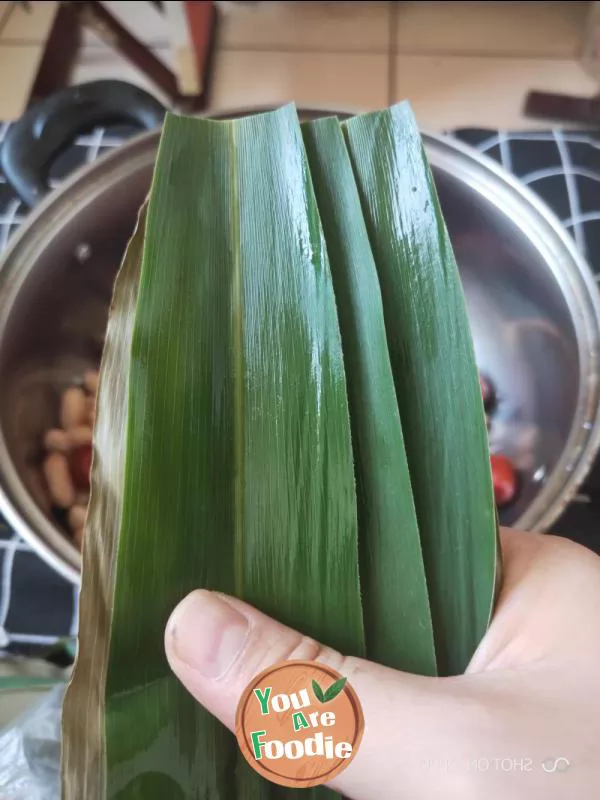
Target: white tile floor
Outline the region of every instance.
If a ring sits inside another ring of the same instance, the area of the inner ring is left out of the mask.
[[[397,52],[405,54],[456,56],[475,55],[486,56],[569,59],[577,58],[580,48],[580,43],[590,4],[585,2],[510,2],[402,2],[397,5],[397,26],[395,41]]]
[[[424,2],[282,2],[270,0],[252,4],[220,3],[223,16],[219,39],[212,102],[219,109],[294,100],[303,105],[372,109],[408,96],[424,128],[441,129],[459,125],[538,127],[539,123],[522,117],[523,98],[531,87],[591,96],[598,88],[578,62],[590,2]],[[9,4],[0,1],[0,120],[16,116],[26,101],[27,87],[34,77],[43,42],[56,2],[33,2],[33,14],[9,8]],[[115,77],[132,81],[160,95],[147,79],[88,32],[71,77],[73,82]],[[104,4],[165,60],[170,61],[168,38],[160,15],[149,3],[109,1]]]
[[[392,2],[315,2],[303,0],[299,2],[264,2],[252,5],[223,4],[224,22],[221,37],[222,46],[227,49],[292,50],[304,52],[362,52],[387,54],[390,46],[390,28],[392,20]]]
[[[450,128],[477,125],[484,127],[519,128],[540,128],[540,121],[525,118],[522,113],[523,103],[528,91],[532,89],[561,92],[577,95],[590,96],[597,91],[597,86],[575,60],[485,57],[474,56],[400,55],[396,58],[395,71],[394,101],[409,97],[422,126],[433,128]]]
[[[335,53],[316,52],[309,55],[303,52],[265,51],[236,51],[222,50],[217,57],[211,104],[218,109],[294,101],[299,105],[330,108],[373,109],[387,105],[388,59],[386,55],[362,53]]]

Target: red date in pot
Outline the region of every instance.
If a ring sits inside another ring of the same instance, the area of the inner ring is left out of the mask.
[[[83,490],[89,490],[90,486],[90,476],[92,460],[92,444],[84,444],[73,449],[70,454],[70,469],[73,481],[77,488]]]
[[[515,499],[518,491],[518,476],[513,464],[506,456],[499,454],[491,454],[491,463],[494,494],[496,503],[499,508],[505,507]]]

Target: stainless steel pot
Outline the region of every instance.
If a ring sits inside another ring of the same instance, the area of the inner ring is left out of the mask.
[[[519,501],[502,515],[502,522],[524,528],[546,530],[570,501],[587,472],[600,443],[598,378],[600,363],[600,300],[591,272],[558,221],[537,198],[490,161],[450,139],[426,134],[424,139],[463,280],[480,367],[497,387],[499,404],[491,435],[491,446],[512,456],[523,475]],[[55,568],[75,583],[79,578],[81,557],[50,516],[37,465],[41,433],[55,422],[59,391],[83,368],[96,363],[100,355],[113,280],[138,209],[149,188],[159,133],[153,132],[141,136],[77,173],[39,205],[16,235],[0,266],[0,509],[14,528]],[[303,111],[303,118],[320,116],[331,111]],[[237,116],[248,111],[217,115],[221,117]]]

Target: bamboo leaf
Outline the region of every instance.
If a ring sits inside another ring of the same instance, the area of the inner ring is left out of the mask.
[[[239,334],[242,338],[238,376],[243,369],[243,382],[237,391],[243,423],[242,461],[244,540],[237,553],[242,557],[241,593],[245,599],[293,627],[346,653],[365,654],[358,571],[356,500],[346,382],[336,304],[325,243],[295,107],[289,106],[271,114],[258,115],[234,122],[238,215],[237,268],[240,284]]]
[[[466,307],[456,264],[416,122],[406,102],[383,112],[362,115],[343,125],[381,286],[387,334],[426,569],[440,674],[462,674],[487,628],[493,602],[496,567],[496,523],[484,413]]]
[[[204,140],[196,141],[197,128],[190,120],[168,117],[163,128],[150,195],[131,346],[125,470],[122,487],[122,507],[112,608],[106,690],[107,796],[119,794],[119,800],[202,797],[224,799],[235,795],[233,767],[237,752],[235,738],[188,694],[168,668],[160,633],[177,602],[196,587],[234,592],[235,494],[233,349],[223,321],[231,321],[232,291],[227,269],[233,264],[229,238],[218,233],[231,224],[231,190],[226,169],[230,151],[229,137],[219,137],[217,128],[205,130]],[[198,155],[206,148],[212,154],[205,170],[211,173],[212,184],[206,183]]]
[[[134,233],[127,247],[114,289],[102,358],[102,379],[97,396],[94,453],[91,480],[91,500],[86,521],[82,559],[83,575],[80,595],[78,645],[74,669],[63,700],[61,764],[63,800],[104,800],[106,793],[106,769],[104,721],[106,679],[115,560],[122,503],[122,484],[124,475],[130,354],[139,279],[141,268],[147,204],[141,208]]]
[[[394,668],[424,675],[436,675],[436,666],[432,623],[420,540],[386,335],[381,291],[353,172],[339,122],[332,118],[302,125],[318,204],[323,223],[335,290],[347,372],[358,499],[359,538],[361,553],[361,578],[368,656],[378,662]]]
[[[346,653],[365,654],[358,572],[356,501],[345,374],[334,294],[324,238],[295,110],[291,105],[274,114],[258,115],[234,123],[238,211],[237,272],[240,302],[237,333],[241,338],[238,395],[243,437],[239,474],[243,475],[243,498],[238,519],[243,516],[243,537],[237,541],[239,594],[270,615]],[[326,789],[303,790],[308,797],[332,796]]]
[[[118,364],[104,362],[100,382],[106,408],[106,432],[96,440],[95,466],[112,463],[116,471],[93,482],[89,519],[109,505],[112,524],[105,543],[118,551],[99,588],[93,580],[95,565],[84,557],[82,608],[90,619],[94,603],[103,622],[97,644],[89,633],[76,665],[67,745],[70,775],[86,772],[85,753],[107,766],[101,777],[72,780],[69,800],[199,798],[214,800],[270,796],[253,773],[234,767],[239,758],[233,737],[192,699],[169,671],[163,651],[163,627],[173,607],[188,591],[201,587],[237,594],[273,616],[342,651],[362,656],[364,648],[358,569],[356,502],[345,375],[331,275],[296,111],[292,105],[273,113],[224,123],[168,115],[162,134],[148,206],[141,261],[142,227],[126,257],[111,316],[127,400],[112,410],[108,390],[116,379]],[[84,689],[93,691],[94,743],[74,753],[72,718],[85,707]],[[95,556],[96,560],[103,545],[101,524],[94,524]],[[92,655],[98,659],[94,672],[86,669]],[[306,797],[332,795],[319,788]]]
[[[323,702],[328,702],[334,699],[342,692],[347,682],[347,678],[343,677],[334,682],[325,692]]]
[[[314,678],[312,681],[312,686],[315,696],[319,702],[324,703],[325,699],[324,693],[317,681]]]
[[[190,590],[201,587],[234,593],[272,616],[345,653],[366,654],[358,570],[359,531],[368,655],[385,664],[435,675],[434,633],[440,674],[462,673],[488,624],[496,576],[496,527],[482,402],[460,282],[416,125],[407,106],[353,120],[344,126],[345,143],[335,120],[304,129],[308,158],[293,105],[274,112],[225,123],[167,115],[148,203],[142,210],[115,286],[100,380],[90,507],[86,525],[78,655],[63,712],[63,800],[188,800],[270,800],[296,797],[297,791],[269,785],[244,763],[231,734],[196,703],[170,673],[163,651],[163,627],[173,607]],[[313,681],[315,697],[325,703],[343,690],[344,678],[324,691]],[[321,786],[302,795],[313,800],[332,795]]]

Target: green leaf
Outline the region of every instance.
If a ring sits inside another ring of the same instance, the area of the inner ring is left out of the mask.
[[[357,488],[361,571],[368,657],[390,667],[424,675],[436,675],[436,664],[432,623],[423,560],[398,404],[386,338],[383,306],[378,277],[351,165],[339,122],[332,118],[302,125],[318,205],[324,228],[337,302],[347,374]]]
[[[292,105],[278,111],[225,123],[168,115],[163,130],[148,204],[141,267],[138,258],[141,232],[130,249],[114,296],[111,320],[122,355],[121,365],[103,363],[99,419],[107,413],[112,423],[96,441],[90,516],[95,563],[84,558],[82,611],[100,625],[98,642],[86,635],[75,669],[80,718],[85,707],[96,732],[89,745],[78,744],[78,761],[69,762],[80,778],[70,780],[65,800],[99,800],[105,796],[126,800],[200,797],[209,800],[265,796],[255,776],[233,767],[240,757],[233,736],[190,697],[170,671],[163,650],[164,625],[174,606],[191,590],[204,587],[238,595],[270,615],[343,652],[365,655],[358,568],[356,501],[345,370],[329,263],[296,112]],[[106,549],[117,549],[98,582],[95,577],[102,541],[99,508],[111,507]],[[106,388],[114,383],[119,365],[128,401],[111,410]],[[99,767],[96,776],[81,778],[87,767],[84,757]],[[73,737],[75,705],[72,701],[67,729]],[[95,784],[87,795],[80,790],[84,781]],[[95,671],[88,668],[92,654],[97,658]]]
[[[407,102],[390,109],[357,117],[343,125],[381,286],[387,335],[426,569],[439,669],[442,675],[460,674],[465,670],[488,625],[493,601],[496,570],[496,522],[485,421],[469,323],[460,279],[417,124]]]
[[[235,170],[239,226],[233,248],[237,254],[240,300],[235,338],[238,342],[239,364],[234,374],[243,378],[235,389],[242,432],[235,438],[240,448],[238,474],[243,475],[243,495],[238,516],[242,537],[237,542],[239,593],[251,603],[285,623],[344,652],[364,656],[364,639],[358,570],[356,498],[345,370],[333,287],[326,247],[295,108],[290,105],[270,114],[261,114],[232,123],[235,139]]]
[[[92,489],[84,536],[82,583],[80,597],[77,658],[71,680],[67,687],[63,704],[61,768],[62,774],[62,793],[64,800],[105,800],[106,788],[105,694],[115,560],[122,506],[122,485],[124,480],[130,355],[138,287],[141,269],[147,207],[144,202],[116,280],[102,357],[102,380],[98,391],[94,440],[94,455],[91,478]]]
[[[344,677],[336,681],[324,692],[318,683],[314,678],[312,682],[313,693],[319,702],[324,703],[331,701],[342,691],[348,679]]]
[[[328,702],[334,699],[342,692],[347,682],[347,677],[342,677],[334,682],[325,692],[323,702]]]
[[[237,595],[268,614],[337,650],[424,674],[437,672],[444,675],[462,673],[488,624],[496,577],[496,527],[484,416],[462,288],[416,124],[406,105],[346,123],[343,142],[337,122],[305,128],[308,159],[294,106],[226,123],[167,115],[150,193],[117,278],[103,357],[94,444],[91,501],[86,525],[77,659],[63,712],[63,800],[276,800],[302,795],[310,800],[332,796],[325,787],[299,792],[269,785],[243,762],[233,736],[186,693],[168,668],[163,649],[164,625],[173,608],[190,590],[203,587]],[[358,565],[360,548],[367,636],[366,649]],[[326,692],[314,681],[314,696],[323,704],[336,682]]]
[[[325,701],[325,697],[324,693],[317,681],[314,678],[312,681],[312,686],[315,696],[319,702],[324,703]]]

